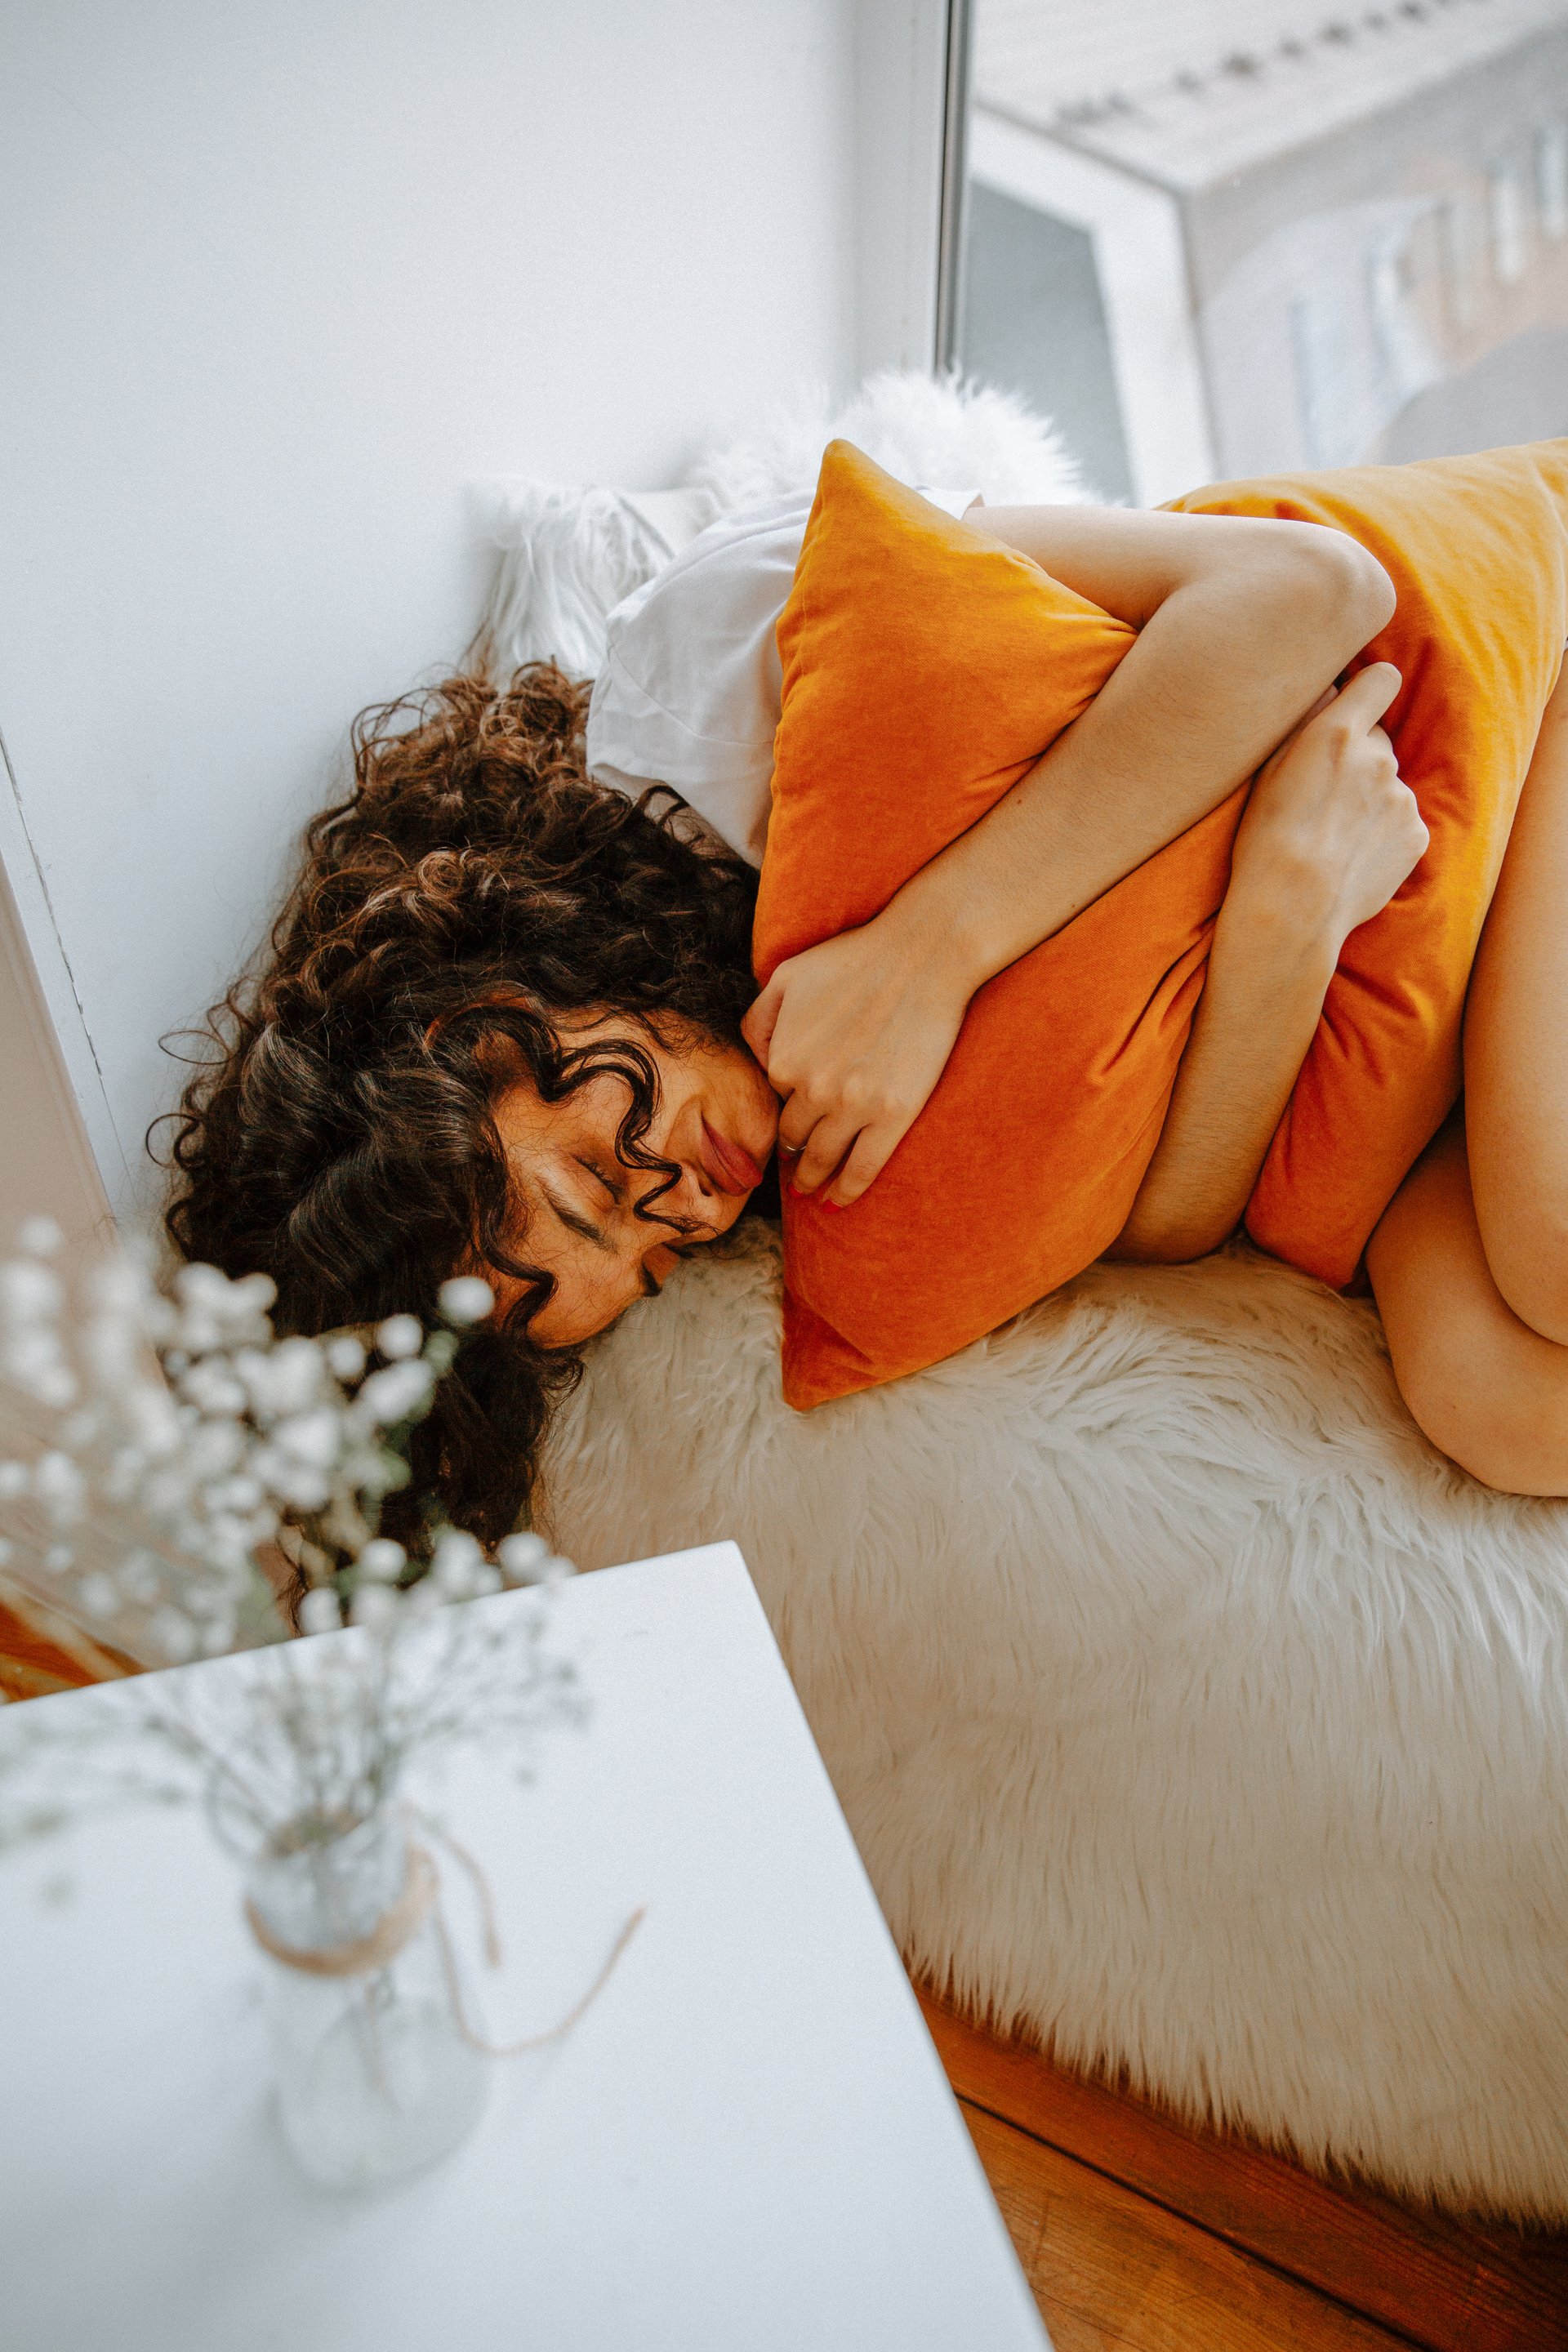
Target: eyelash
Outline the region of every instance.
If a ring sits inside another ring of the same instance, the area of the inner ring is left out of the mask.
[[[605,1189],[613,1200],[618,1203],[623,1196],[624,1186],[618,1184],[595,1161],[579,1156],[579,1162]]]

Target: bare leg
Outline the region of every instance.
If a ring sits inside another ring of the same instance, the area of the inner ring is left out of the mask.
[[[1471,1192],[1462,1112],[1457,1110],[1406,1180],[1373,1236],[1366,1259],[1401,1391],[1416,1422],[1432,1442],[1474,1476],[1502,1492],[1568,1496],[1568,1350],[1530,1327],[1505,1299],[1492,1274]]]
[[[1566,675],[1548,705],[1474,970],[1466,1018],[1465,1050],[1468,1160],[1480,1244],[1500,1297],[1522,1321],[1548,1339],[1568,1343],[1568,679]]]

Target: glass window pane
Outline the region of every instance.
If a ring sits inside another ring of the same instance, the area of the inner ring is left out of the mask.
[[[1210,477],[1427,456],[1568,434],[1568,0],[973,0],[966,197],[954,355],[964,368],[1016,389],[1053,415],[1089,480],[1105,496],[1152,503]]]

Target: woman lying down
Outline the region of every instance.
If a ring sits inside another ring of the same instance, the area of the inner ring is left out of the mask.
[[[492,1324],[468,1339],[419,1445],[396,1533],[417,1541],[420,1492],[489,1541],[517,1524],[552,1404],[575,1379],[581,1345],[742,1215],[773,1155],[811,1216],[845,1212],[873,1186],[940,1080],[974,994],[1222,803],[1255,771],[1198,1006],[1163,1127],[1113,1253],[1140,1261],[1196,1258],[1236,1229],[1310,1046],[1346,938],[1383,909],[1426,854],[1428,832],[1380,723],[1401,681],[1385,663],[1335,684],[1394,610],[1389,572],[1342,530],[1255,516],[949,506],[1138,633],[1100,693],[990,812],[915,874],[875,919],[785,960],[757,995],[750,940],[781,677],[773,635],[807,519],[805,499],[719,524],[616,614],[596,696],[544,665],[520,672],[504,692],[466,677],[359,721],[352,797],[315,819],[267,961],[213,1015],[217,1050],[184,1092],[168,1230],[186,1255],[275,1279],[279,1328],[310,1332],[433,1304],[454,1270],[482,1272],[499,1297]],[[1475,963],[1464,1038],[1465,1096],[1389,1200],[1364,1255],[1403,1395],[1427,1436],[1480,1480],[1517,1493],[1568,1495],[1568,686],[1548,703]],[[993,1144],[980,1122],[968,1147],[984,1166]]]

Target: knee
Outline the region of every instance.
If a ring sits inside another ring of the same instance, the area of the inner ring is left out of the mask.
[[[1550,1383],[1551,1392],[1499,1363],[1447,1349],[1426,1353],[1417,1364],[1395,1362],[1396,1378],[1409,1412],[1425,1435],[1441,1452],[1479,1483],[1504,1494],[1546,1496],[1568,1496],[1568,1398]]]
[[[1533,1198],[1527,1216],[1496,1210],[1478,1188],[1477,1209],[1484,1252],[1498,1290],[1510,1310],[1534,1333],[1557,1344],[1568,1344],[1568,1198]]]

